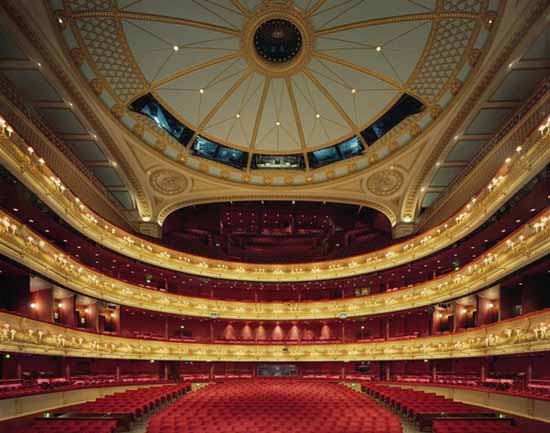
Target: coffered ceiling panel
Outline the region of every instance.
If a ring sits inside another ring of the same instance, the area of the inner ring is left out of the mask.
[[[50,84],[38,70],[32,69],[15,69],[3,72],[16,87],[18,92],[26,99],[33,102],[40,101],[60,102],[62,99]]]

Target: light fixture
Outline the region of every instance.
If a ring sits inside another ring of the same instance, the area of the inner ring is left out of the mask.
[[[173,49],[175,52],[179,51],[179,46],[178,45],[174,45],[173,48]]]
[[[320,114],[318,112],[316,115],[317,120],[318,119],[320,118]]]
[[[352,94],[355,94],[356,93],[356,89],[354,88],[352,88],[351,91]]]
[[[492,302],[488,304],[488,308],[491,309],[495,306],[494,305]]]
[[[238,112],[236,115],[237,120],[238,119],[240,118],[240,114]]]
[[[88,314],[89,313],[89,309],[87,308],[85,308],[84,311],[85,314]]]
[[[63,306],[61,302],[60,302],[57,304],[58,308],[62,308],[62,306]]]
[[[382,48],[381,46],[377,46],[376,49],[377,52],[379,52],[383,49]]]
[[[516,148],[516,152],[518,152],[518,153],[522,151],[522,146],[517,146]]]
[[[204,89],[202,88],[200,88],[199,91],[200,94],[204,94]]]
[[[280,121],[276,121],[276,126],[280,126]]]
[[[30,304],[30,308],[34,310],[37,309],[37,304],[33,302]]]
[[[511,162],[511,158],[509,157],[505,159],[505,163],[507,163],[507,164]]]

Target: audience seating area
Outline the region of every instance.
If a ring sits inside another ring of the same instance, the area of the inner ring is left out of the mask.
[[[285,380],[235,381],[208,386],[178,401],[152,417],[148,427],[147,433],[402,433],[402,428],[398,417],[362,394],[340,385],[317,381]]]
[[[18,429],[18,433],[101,433],[114,433],[117,428],[117,420],[36,420],[31,423]]]
[[[432,393],[377,384],[362,384],[362,388],[365,392],[416,422],[420,429],[431,426],[434,419],[442,416],[458,418],[477,418],[481,417],[486,418],[496,417],[495,413],[489,410],[479,407],[454,401],[450,399]]]
[[[70,380],[65,378],[44,378],[24,379],[4,380],[0,381],[0,400],[4,399],[28,396],[42,393],[68,391],[86,388],[110,386],[120,386],[136,384],[140,385],[145,384],[161,384],[167,382],[158,379],[158,375],[122,375],[117,378],[115,375],[86,375],[84,376],[73,376]]]
[[[520,427],[515,426],[513,420],[508,418],[503,419],[493,420],[442,420],[438,419],[434,420],[432,427],[432,432],[435,433],[521,433]]]
[[[72,406],[65,407],[62,412],[67,413],[120,414],[129,415],[132,420],[136,419],[157,408],[163,404],[180,396],[190,389],[190,385],[185,383],[176,385],[162,385],[157,387],[143,388],[116,393],[88,402]]]

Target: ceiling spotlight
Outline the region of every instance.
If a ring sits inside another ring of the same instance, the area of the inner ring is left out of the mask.
[[[58,19],[58,23],[61,24],[63,24],[63,20],[60,16]]]
[[[117,165],[118,165],[116,161],[112,161],[111,163],[113,167],[117,167]]]
[[[522,146],[517,146],[516,148],[516,152],[518,152],[518,153],[522,151]]]
[[[382,48],[381,46],[377,46],[376,49],[377,52],[379,52],[383,49]]]
[[[354,88],[352,88],[351,91],[352,94],[355,94],[356,93],[356,89]]]
[[[202,87],[200,90],[199,88],[199,93],[202,94],[204,94],[204,90]]]
[[[505,159],[505,163],[510,163],[511,162],[511,158],[509,157]]]
[[[276,121],[276,126],[280,126],[280,122],[278,121]]]
[[[238,119],[240,118],[240,114],[238,112],[236,115],[237,120]]]
[[[317,120],[318,119],[320,118],[320,114],[318,112],[316,115]]]
[[[179,46],[178,45],[174,45],[173,48],[173,49],[175,52],[179,51]]]

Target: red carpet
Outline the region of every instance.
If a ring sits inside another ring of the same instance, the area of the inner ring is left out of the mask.
[[[149,424],[148,433],[399,433],[403,430],[397,417],[368,398],[352,390],[336,384],[282,380],[265,380],[267,381],[240,382],[212,385],[185,397],[152,418]]]

